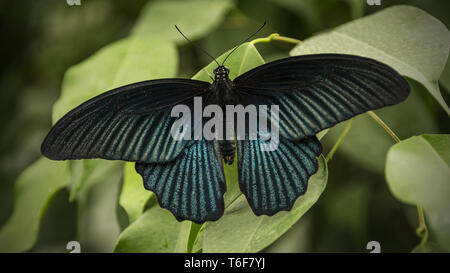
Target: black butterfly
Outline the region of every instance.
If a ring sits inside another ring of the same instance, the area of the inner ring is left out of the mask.
[[[46,137],[41,148],[42,154],[51,159],[58,160],[98,158],[136,162],[136,170],[143,178],[145,188],[156,193],[160,206],[170,210],[179,221],[187,219],[199,223],[216,220],[223,214],[224,208],[223,194],[227,191],[222,163],[232,164],[237,150],[239,186],[256,215],[272,215],[282,210],[290,210],[296,199],[306,191],[308,180],[318,169],[317,156],[321,154],[321,145],[315,135],[319,132],[349,118],[367,111],[399,103],[409,95],[409,86],[406,80],[390,67],[375,60],[352,55],[332,54],[320,54],[291,57],[264,64],[241,75],[232,81],[228,77],[229,69],[222,64],[215,69],[213,83],[188,79],[162,79],[139,82],[114,89],[91,99],[72,110],[57,122]],[[171,117],[171,110],[175,105],[184,104],[193,109],[193,97],[201,97],[206,104],[229,105],[279,105],[279,147],[271,153],[260,149],[264,141],[261,137],[255,140],[176,140],[171,137],[170,130],[177,118]]]

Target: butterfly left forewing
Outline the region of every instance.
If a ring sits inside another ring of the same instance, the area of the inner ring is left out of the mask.
[[[115,160],[135,161],[148,163],[155,162],[165,162],[173,160],[190,142],[182,140],[178,141],[171,137],[171,128],[177,118],[171,116],[171,109],[178,104],[186,104],[192,109],[193,96],[204,96],[210,83],[184,79],[163,79],[142,82],[128,85],[106,92],[83,103],[62,117],[52,128],[46,137],[41,147],[42,154],[51,159],[58,160],[96,158]]]

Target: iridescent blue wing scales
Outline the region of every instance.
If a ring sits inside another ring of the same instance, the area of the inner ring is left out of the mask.
[[[178,221],[189,220],[199,223],[216,220],[223,214],[224,206],[223,194],[226,192],[226,186],[225,179],[222,167],[222,162],[212,141],[199,140],[192,143],[195,143],[182,151],[174,161],[165,163],[150,164],[142,163],[136,163],[135,169],[143,178],[145,188],[155,193],[157,197],[160,206],[171,211]]]
[[[282,210],[290,210],[298,197],[306,192],[309,178],[318,170],[318,161],[317,156],[321,155],[322,147],[316,136],[311,136],[298,141],[290,141],[282,138],[280,139],[278,148],[273,151],[262,151],[261,146],[264,142],[261,138],[254,140],[238,140],[237,145],[239,184],[241,190],[246,197],[253,211],[257,215],[272,215]]]

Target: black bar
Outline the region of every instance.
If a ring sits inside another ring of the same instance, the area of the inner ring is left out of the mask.
[[[437,268],[438,264],[442,263],[445,269],[445,262],[450,258],[450,254],[388,254],[384,253],[378,254],[327,254],[268,253],[246,254],[242,253],[204,254],[110,254],[67,253],[55,254],[33,253],[31,254],[0,254],[0,260],[4,268],[9,262],[16,272],[21,266],[32,266],[34,270],[36,266],[41,265],[47,267],[57,266],[61,270],[69,269],[81,272],[90,272],[96,267],[103,268],[113,267],[115,272],[121,272],[120,268],[124,268],[124,272],[238,272],[310,272],[309,270],[320,272],[329,267],[336,269],[340,268],[351,271],[355,270],[359,272],[378,270],[383,273],[387,267],[391,270],[397,266],[404,271],[408,268],[416,269],[421,266],[432,265]]]

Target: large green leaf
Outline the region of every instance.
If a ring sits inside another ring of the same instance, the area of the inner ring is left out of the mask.
[[[441,79],[440,77],[440,82],[443,86],[445,90],[449,93],[450,93],[450,61],[447,61],[447,63],[442,74]]]
[[[118,161],[114,161],[98,160],[98,164],[91,174],[86,180],[83,188],[79,193],[77,200],[78,207],[77,222],[77,240],[80,242],[83,252],[111,252],[120,233],[120,228],[116,212],[118,205],[119,185],[122,179],[123,163]]]
[[[153,204],[148,210],[121,233],[118,241],[113,252],[186,252],[187,241],[189,235],[190,225],[189,221],[178,222],[172,214],[168,210],[162,209],[156,204],[156,198],[154,195],[151,200]]]
[[[395,6],[343,25],[331,31],[318,35],[306,40],[291,51],[291,55],[297,55],[323,53],[336,53],[353,54],[373,58],[391,66],[401,74],[420,82],[432,95],[450,116],[450,110],[441,95],[439,88],[438,81],[446,63],[450,48],[450,34],[447,28],[439,21],[422,10],[409,6]]]
[[[72,181],[71,190],[69,198],[70,202],[74,201],[82,190],[86,183],[94,172],[102,160],[94,159],[96,160],[79,160],[70,162],[72,177]]]
[[[144,211],[145,206],[153,193],[145,189],[143,183],[142,178],[135,170],[135,164],[130,162],[125,163],[124,175],[124,179],[121,192],[120,199],[120,205],[124,208],[127,213],[128,217],[130,223],[134,222]]]
[[[283,234],[306,213],[317,200],[325,188],[328,174],[325,160],[322,155],[319,159],[319,169],[317,173],[310,178],[306,194],[298,198],[292,210],[288,212],[284,211],[278,213],[273,216],[255,216],[248,204],[246,198],[242,194],[232,202],[226,205],[224,216],[215,222],[207,222],[203,236],[203,252],[258,252],[273,242]]]
[[[160,1],[151,2],[144,7],[139,18],[132,31],[132,34],[147,35],[152,35],[156,33],[170,40],[180,43],[187,42],[173,26],[178,25],[186,35],[191,39],[199,38],[216,27],[223,19],[226,13],[232,6],[232,1],[226,0],[202,0],[180,1]]]
[[[386,165],[386,178],[391,191],[397,198],[403,202],[410,204],[418,204],[423,206],[425,213],[427,224],[431,230],[434,237],[434,241],[441,247],[450,252],[450,219],[449,215],[450,203],[450,135],[421,135],[412,137],[397,144],[390,148],[387,156]]]
[[[70,174],[67,162],[55,162],[44,158],[40,158],[20,175],[15,183],[15,201],[13,213],[9,219],[0,231],[0,252],[22,252],[31,248],[36,241],[38,234],[41,219],[50,201],[56,192],[68,184],[70,179]]]
[[[263,59],[255,47],[252,43],[245,43],[240,46],[235,51],[226,61],[225,65],[229,67],[230,71],[229,77],[232,80],[241,74],[247,72],[247,71],[264,63]],[[193,76],[192,79],[201,80],[205,81],[212,82],[211,78],[208,76],[213,75],[213,71],[217,66],[216,62],[211,62],[205,67]],[[225,58],[230,52],[230,50],[215,59],[221,64]]]

